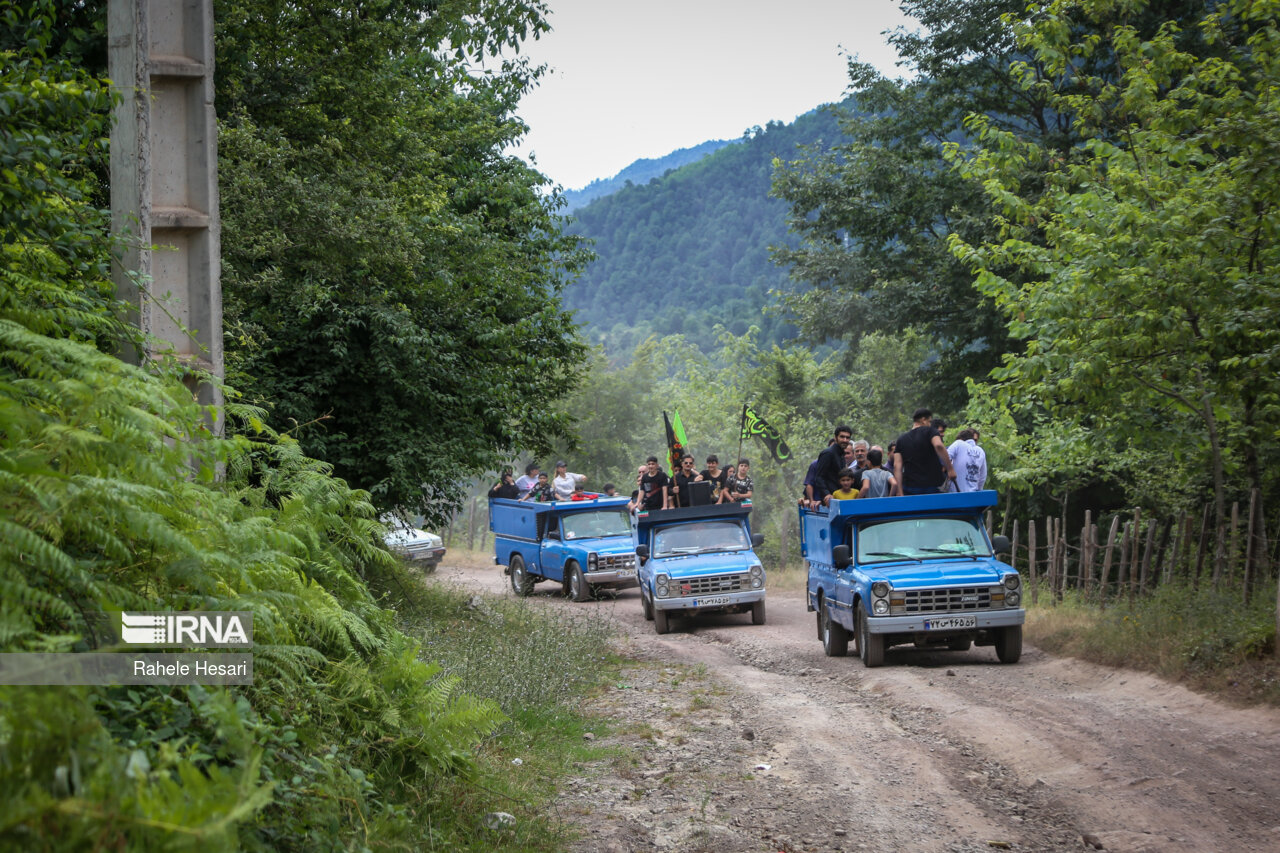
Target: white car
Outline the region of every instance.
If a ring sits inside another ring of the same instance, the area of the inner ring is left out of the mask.
[[[405,559],[421,566],[428,572],[434,571],[446,553],[446,549],[440,536],[417,528],[408,526],[395,517],[383,517],[383,521],[388,525],[384,540],[389,549]]]

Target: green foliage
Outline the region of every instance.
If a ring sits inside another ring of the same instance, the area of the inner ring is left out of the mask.
[[[420,646],[400,632],[365,582],[393,583],[403,568],[381,545],[382,528],[369,495],[333,478],[330,466],[304,456],[298,443],[267,428],[261,410],[237,405],[227,411],[231,437],[215,438],[206,427],[210,413],[194,401],[175,364],[131,366],[101,351],[131,337],[117,320],[106,277],[110,250],[102,213],[86,202],[100,192],[89,164],[101,144],[104,85],[41,53],[55,16],[41,5],[27,23],[33,44],[0,65],[0,101],[17,118],[0,136],[6,196],[0,246],[0,652],[90,650],[103,643],[93,615],[128,609],[251,610],[255,618],[255,682],[252,687],[0,688],[0,847],[35,851],[95,848],[301,850],[366,848],[393,838],[415,848],[425,835],[413,818],[421,790],[469,768],[471,750],[505,719],[494,703],[458,692],[458,680],[419,660]],[[20,27],[6,7],[9,33]]]
[[[751,326],[761,328],[761,340],[779,344],[794,334],[786,319],[765,310],[773,301],[772,292],[786,286],[786,275],[769,261],[769,246],[787,243],[784,203],[768,197],[773,159],[793,156],[799,145],[821,148],[838,133],[830,112],[819,110],[802,116],[789,126],[774,122],[698,160],[641,184],[629,185],[576,210],[570,230],[590,240],[597,258],[565,293],[565,303],[587,327],[588,340],[602,345],[611,356],[624,357],[651,335],[680,335],[708,350],[716,343],[715,326],[720,323],[739,336]]]
[[[369,491],[378,507],[404,507],[439,523],[462,496],[459,484],[521,448],[542,449],[568,431],[555,403],[576,381],[585,352],[557,297],[583,259],[575,239],[561,234],[557,198],[542,196],[543,177],[504,151],[525,129],[512,110],[540,72],[517,55],[520,42],[547,29],[537,3],[280,4],[263,0],[226,0],[215,5],[224,293],[229,381],[266,408],[269,424],[295,433],[307,454],[330,461],[338,475]]]
[[[1009,356],[996,373],[996,396],[1016,413],[1041,407],[1047,417],[1036,433],[1075,434],[1081,443],[1122,449],[1139,445],[1157,420],[1179,457],[1161,482],[1135,496],[1153,508],[1165,505],[1169,491],[1204,491],[1203,482],[1211,482],[1221,530],[1230,485],[1275,486],[1262,475],[1274,454],[1272,421],[1277,400],[1277,286],[1274,271],[1280,252],[1276,162],[1269,141],[1275,132],[1279,42],[1270,5],[1240,1],[1209,11],[1195,27],[1208,45],[1195,52],[1185,47],[1179,25],[1171,20],[1147,38],[1128,20],[1112,23],[1092,4],[1050,3],[1024,33],[1025,45],[1052,72],[1086,68],[1100,56],[1109,57],[1109,74],[1079,74],[1078,90],[1053,96],[1058,112],[1077,116],[1073,128],[1085,143],[1065,157],[974,116],[969,126],[982,145],[974,151],[952,150],[970,178],[982,181],[999,212],[1000,232],[976,244],[953,238],[955,254],[978,272],[978,286],[1007,316],[1011,334],[1026,342],[1025,352]],[[1043,193],[1026,196],[1022,177],[1030,167],[1042,175]],[[1019,65],[1023,88],[1039,91],[1039,74]]]

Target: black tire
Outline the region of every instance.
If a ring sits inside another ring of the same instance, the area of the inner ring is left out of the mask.
[[[641,587],[642,608],[646,621],[654,621],[655,617],[654,613],[655,613],[652,601],[646,596],[644,587]]]
[[[766,608],[764,600],[760,600],[752,604],[751,616],[753,625],[764,625],[766,621]]]
[[[997,634],[995,646],[998,659],[1001,663],[1010,664],[1018,662],[1022,649],[1022,625],[1001,628]]]
[[[856,616],[857,632],[857,643],[860,657],[867,668],[875,668],[883,665],[885,645],[883,636],[870,634],[868,627],[868,620],[863,603],[859,602],[857,606]]]
[[[815,612],[815,617],[817,634],[817,638],[821,643],[824,639],[824,600],[819,596],[818,605]]]
[[[825,655],[831,657],[841,657],[847,655],[849,638],[848,633],[844,627],[831,619],[829,612],[824,604],[820,611],[823,627],[823,647]]]
[[[585,602],[592,598],[591,590],[578,564],[571,561],[565,565],[565,573],[569,586],[569,597],[576,602]]]
[[[535,582],[528,572],[522,556],[514,553],[510,558],[509,567],[512,588],[516,595],[526,597],[532,594]]]
[[[654,612],[654,620],[655,632],[660,635],[667,634],[670,629],[669,621],[666,611],[660,610],[655,607]]]
[[[950,640],[947,645],[948,650],[951,651],[964,652],[970,649],[972,642],[970,638]]]

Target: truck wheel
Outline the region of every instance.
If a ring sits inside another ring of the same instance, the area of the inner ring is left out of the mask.
[[[1017,662],[1020,658],[1022,647],[1022,626],[1015,626],[1005,627],[998,632],[995,645],[998,659],[1001,663],[1011,664]]]
[[[590,585],[586,581],[577,562],[571,562],[566,565],[566,575],[568,579],[571,599],[576,602],[585,602],[591,599]]]
[[[822,617],[823,633],[823,647],[825,655],[831,657],[840,657],[847,655],[848,645],[848,633],[843,626],[832,621],[829,612],[824,604],[820,612]]]
[[[518,554],[513,554],[510,559],[509,566],[512,588],[516,595],[523,597],[531,596],[534,586],[534,581],[527,571],[523,558]]]
[[[856,619],[858,637],[857,642],[860,656],[866,668],[873,668],[883,665],[885,647],[883,635],[874,635],[869,632],[868,620],[863,603],[860,601],[857,606]]]
[[[765,602],[762,600],[753,603],[751,612],[753,625],[764,625],[766,621],[766,609]]]
[[[645,595],[645,589],[642,585],[640,592],[642,601],[642,608],[646,621],[654,621],[655,617],[654,612],[654,608],[651,600]]]
[[[824,622],[825,618],[824,611],[825,604],[821,596],[818,602],[818,606],[816,610],[815,616],[817,635],[817,639],[822,642],[825,636],[825,627]]]
[[[655,608],[654,613],[654,620],[655,632],[660,635],[667,634],[670,630],[668,617],[666,611],[660,610]]]

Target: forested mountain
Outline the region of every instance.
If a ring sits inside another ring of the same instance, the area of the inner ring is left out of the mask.
[[[790,242],[786,226],[787,204],[769,196],[774,158],[793,159],[800,156],[799,145],[824,149],[837,141],[839,132],[835,118],[825,109],[818,109],[789,124],[773,122],[764,128],[754,128],[742,138],[693,163],[641,185],[626,186],[579,209],[569,230],[593,240],[597,258],[565,293],[565,306],[575,310],[589,341],[603,343],[610,353],[626,353],[650,334],[683,334],[700,343],[711,344],[716,322],[741,335],[751,324],[761,326],[763,343],[779,341],[795,332],[783,318],[762,311],[771,303],[770,289],[787,285],[787,272],[771,263],[768,247]]]
[[[732,140],[710,140],[692,147],[679,149],[662,157],[637,160],[612,177],[593,181],[585,187],[577,190],[567,190],[561,195],[568,203],[567,210],[571,212],[598,198],[620,190],[629,183],[635,184],[646,183],[670,171],[697,161],[730,143]]]

